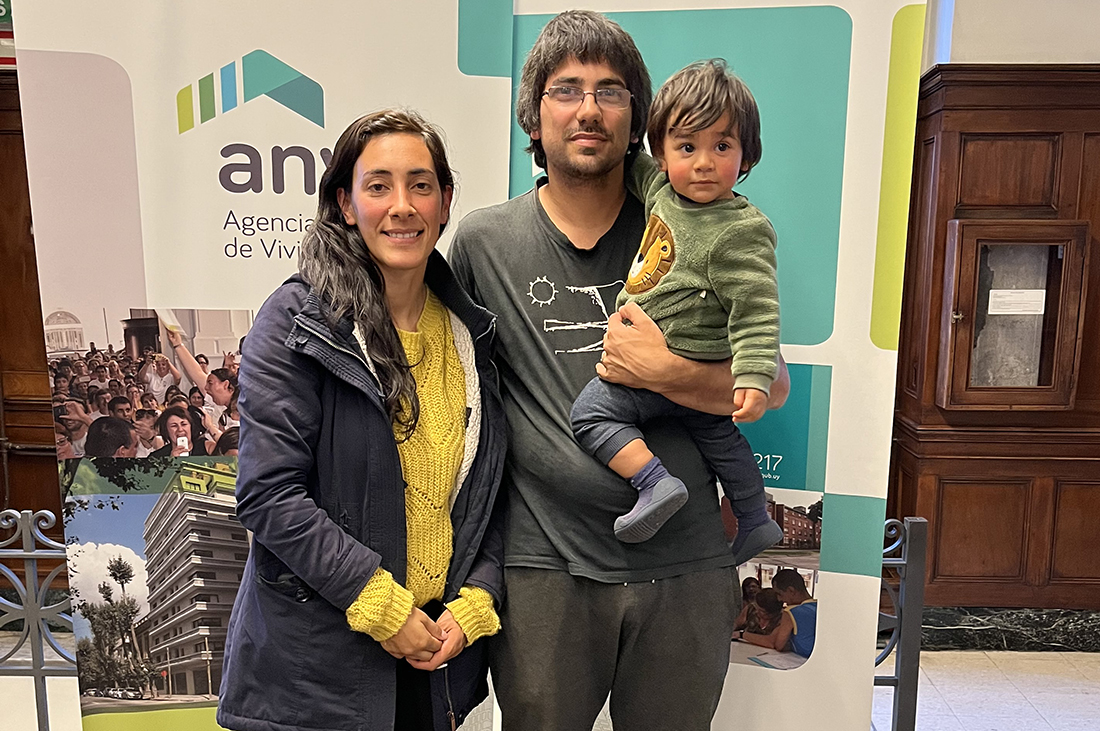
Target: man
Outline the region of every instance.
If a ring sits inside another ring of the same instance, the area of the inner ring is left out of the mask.
[[[99,389],[105,391],[109,391],[110,382],[108,376],[108,369],[106,365],[97,365],[94,370],[95,377],[89,384],[89,386],[94,386]]]
[[[475,299],[497,314],[498,364],[511,437],[503,484],[508,493],[506,523],[506,602],[501,616],[503,631],[490,648],[494,681],[506,731],[590,729],[610,691],[613,723],[623,729],[709,730],[728,665],[730,633],[740,605],[739,583],[722,529],[716,487],[693,443],[675,422],[644,425],[648,445],[689,488],[689,502],[648,542],[630,545],[615,539],[613,520],[634,505],[635,490],[581,450],[572,437],[568,415],[574,399],[594,372],[612,381],[656,391],[678,403],[712,413],[733,413],[730,362],[691,362],[668,352],[659,328],[635,306],[617,315],[613,306],[645,229],[643,206],[624,189],[625,161],[640,145],[652,94],[648,72],[632,40],[620,27],[595,12],[569,11],[554,18],[544,29],[524,65],[517,104],[518,121],[531,138],[529,150],[547,174],[532,191],[507,203],[473,213],[459,225],[451,252],[452,266]],[[781,404],[788,386],[783,378],[773,386],[773,405]],[[548,91],[564,85],[580,91],[569,95]]]
[[[817,603],[815,599],[808,593],[804,578],[794,569],[782,569],[772,578],[772,585],[780,601],[788,606],[784,613],[789,616],[789,649],[799,655],[809,657],[813,650],[816,634]]]
[[[88,394],[88,387],[86,381],[81,381],[79,377],[75,377],[69,387],[69,394],[74,398],[81,400],[87,400]]]
[[[97,391],[92,399],[91,404],[93,410],[89,416],[94,420],[98,420],[110,416],[109,409],[109,404],[112,398],[111,394],[107,391]]]
[[[70,399],[65,402],[66,412],[60,416],[59,421],[67,431],[68,440],[71,444],[73,452],[72,456],[77,457],[84,456],[86,440],[89,429],[94,420],[87,412],[82,402]]]
[[[108,412],[110,416],[122,419],[128,422],[132,422],[134,410],[133,405],[127,397],[123,396],[117,396],[108,401]]]
[[[133,425],[129,421],[110,416],[95,421],[88,429],[87,438],[85,444],[85,455],[92,457],[124,457],[131,458],[136,456],[138,444],[138,436]]]

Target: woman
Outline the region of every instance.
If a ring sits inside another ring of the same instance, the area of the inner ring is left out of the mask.
[[[178,331],[168,329],[167,338],[183,371],[195,385],[189,393],[190,402],[204,431],[204,438],[208,444],[208,450],[212,450],[223,432],[228,428],[238,425],[240,419],[236,415],[236,404],[238,388],[236,372],[224,367],[209,370],[194,356],[183,342],[182,334]]]
[[[741,584],[742,592],[742,609],[734,624],[734,631],[745,630],[751,632],[759,632],[760,628],[755,600],[761,589],[761,582],[755,577],[750,576],[744,579]]]
[[[769,635],[778,627],[782,620],[783,612],[783,603],[778,597],[776,590],[772,588],[760,590],[755,599],[755,603],[757,607],[758,629],[753,631],[763,635]]]
[[[228,729],[453,729],[487,695],[484,635],[496,633],[503,581],[500,529],[494,507],[504,456],[503,414],[489,357],[495,319],[467,297],[434,247],[449,217],[454,182],[439,132],[414,113],[388,110],[362,117],[342,133],[321,183],[315,223],[302,242],[300,274],[279,288],[256,315],[240,370],[238,517],[255,537],[228,631],[217,723]]]
[[[140,441],[137,450],[137,457],[147,457],[165,444],[163,437],[158,434],[157,421],[160,415],[157,411],[143,408],[139,408],[135,413],[133,422]]]
[[[205,382],[205,388],[206,392],[214,403],[221,407],[227,407],[238,388],[237,378],[228,368],[217,368],[209,372]]]
[[[771,587],[759,591],[754,601],[758,625],[757,629],[747,628],[734,633],[734,637],[748,643],[778,651],[785,651],[789,649],[788,644],[793,627],[793,622],[789,612],[783,611],[783,603],[778,597],[776,590]]]
[[[162,447],[149,454],[153,457],[207,456],[207,451],[202,439],[193,439],[192,435],[198,433],[193,420],[185,405],[176,405],[166,408],[157,421],[157,427],[160,435],[165,442]]]
[[[213,408],[206,405],[202,411],[201,422],[206,432],[207,448],[212,454],[214,447],[228,430],[239,427],[240,421],[238,408],[239,390],[236,386],[234,377],[234,387],[228,403],[224,408],[220,417],[215,418]]]

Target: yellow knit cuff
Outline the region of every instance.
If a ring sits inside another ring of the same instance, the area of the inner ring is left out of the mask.
[[[353,630],[367,634],[377,641],[387,640],[398,632],[410,616],[414,603],[413,593],[396,582],[388,571],[379,567],[353,604],[346,611],[347,622]]]
[[[495,635],[501,627],[498,615],[494,609],[492,596],[485,590],[478,587],[464,587],[459,592],[460,596],[447,605],[459,626],[466,636],[468,643],[472,643],[480,637]]]

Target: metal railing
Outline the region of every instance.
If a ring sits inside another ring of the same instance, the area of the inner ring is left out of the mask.
[[[66,551],[64,545],[47,537],[43,532],[54,527],[57,518],[49,511],[28,511],[4,510],[0,515],[0,535],[13,531],[11,536],[0,541],[0,574],[14,587],[18,602],[13,602],[0,597],[0,628],[22,619],[23,627],[13,648],[0,656],[0,676],[33,677],[39,731],[49,731],[49,718],[46,678],[51,677],[77,677],[75,656],[62,647],[49,627],[50,622],[72,628],[72,620],[69,599],[46,605],[49,588],[65,568]],[[40,581],[39,562],[52,560],[60,562]],[[23,646],[29,647],[30,661],[12,660]],[[47,663],[46,644],[60,657],[61,662]],[[23,580],[10,567],[22,561]]]
[[[75,656],[60,645],[49,626],[50,622],[71,628],[72,621],[69,598],[46,605],[48,589],[65,568],[66,546],[47,537],[43,532],[54,527],[57,518],[49,511],[26,511],[4,510],[0,515],[0,535],[13,530],[12,536],[0,541],[0,575],[15,588],[18,603],[0,597],[0,628],[22,619],[24,624],[13,648],[0,656],[0,676],[31,676],[34,680],[39,731],[49,731],[46,677],[73,677],[77,676]],[[904,522],[892,519],[885,522],[885,537],[890,543],[883,551],[883,566],[897,571],[901,581],[897,589],[884,579],[882,585],[893,606],[893,613],[880,612],[879,631],[892,630],[888,640],[876,658],[876,667],[895,652],[895,665],[893,674],[875,676],[874,685],[894,688],[891,731],[915,731],[928,522],[922,518],[905,518]],[[40,581],[39,561],[60,562]],[[30,662],[12,661],[18,651],[25,646],[30,649]],[[57,654],[61,661],[47,664],[46,645]],[[24,579],[20,579],[10,566],[19,561],[23,563]]]
[[[900,580],[897,590],[883,578],[882,585],[893,606],[893,613],[880,612],[879,631],[892,630],[885,646],[876,658],[875,665],[881,664],[891,653],[895,652],[894,672],[889,675],[876,675],[874,685],[894,688],[891,731],[915,731],[919,673],[921,633],[927,544],[927,522],[924,518],[906,517],[903,522],[892,518],[885,523],[885,537],[889,543],[883,551],[883,567],[897,570]]]

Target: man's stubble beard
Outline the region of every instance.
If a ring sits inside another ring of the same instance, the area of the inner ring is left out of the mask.
[[[582,187],[600,183],[619,166],[624,163],[627,151],[625,148],[620,155],[617,150],[605,156],[601,156],[594,150],[582,148],[579,155],[571,156],[567,152],[570,143],[568,137],[576,133],[576,130],[570,130],[564,137],[558,150],[552,153],[544,148],[547,159],[548,170],[552,167],[554,172],[564,180],[560,181],[567,185]],[[615,137],[603,128],[595,130],[607,137],[609,146],[615,146]]]
[[[555,171],[572,185],[581,186],[589,185],[601,182],[619,166],[625,158],[614,159],[608,158],[593,160],[591,166],[579,165],[572,159],[567,158],[562,165],[555,165]]]

